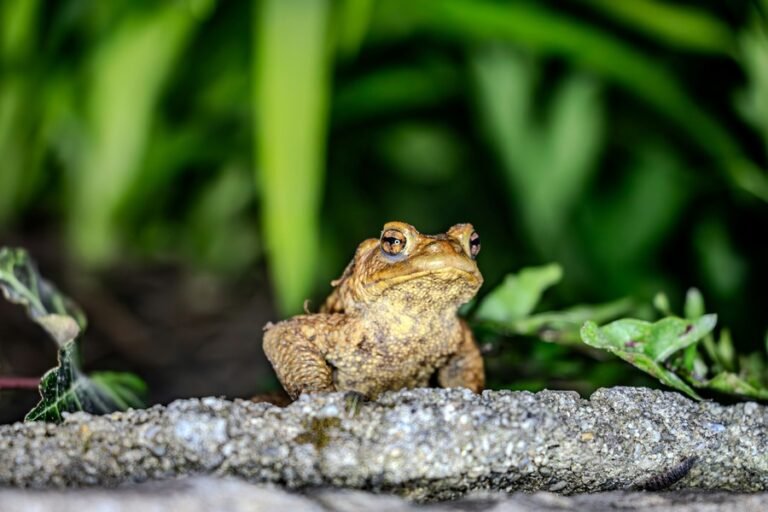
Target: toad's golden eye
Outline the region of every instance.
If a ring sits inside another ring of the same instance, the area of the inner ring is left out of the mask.
[[[479,254],[481,248],[480,237],[477,232],[473,232],[470,237],[469,241],[470,253],[471,257],[474,258]]]
[[[394,256],[399,254],[404,250],[406,243],[406,236],[401,232],[390,228],[382,233],[380,245],[382,249],[386,254]]]

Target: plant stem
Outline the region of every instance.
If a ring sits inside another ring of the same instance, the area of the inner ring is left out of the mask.
[[[40,383],[40,378],[36,377],[12,377],[14,376],[6,377],[0,376],[0,390],[15,389],[37,390]]]

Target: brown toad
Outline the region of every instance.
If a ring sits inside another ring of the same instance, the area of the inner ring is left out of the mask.
[[[318,313],[301,315],[265,327],[264,350],[284,388],[293,399],[306,392],[352,391],[374,399],[384,391],[428,386],[433,375],[441,387],[466,387],[478,393],[484,386],[483,361],[470,329],[457,315],[457,309],[476,294],[483,281],[475,260],[480,248],[480,238],[470,224],[457,224],[443,234],[433,236],[420,234],[413,226],[402,222],[389,222],[384,226],[380,239],[367,239],[359,245],[353,259],[340,278],[332,282],[334,289]]]

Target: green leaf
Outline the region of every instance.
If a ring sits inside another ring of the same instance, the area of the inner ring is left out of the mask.
[[[264,227],[265,247],[280,309],[285,313],[297,312],[309,294],[315,277],[320,230],[318,223],[323,188],[331,62],[329,53],[331,2],[326,0],[264,0],[254,12],[252,21],[253,35],[253,85],[252,94],[257,177],[262,187],[261,204]]]
[[[737,98],[737,106],[743,118],[753,126],[764,142],[764,150],[768,152],[768,69],[765,64],[768,57],[768,25],[765,21],[765,6],[763,10],[755,9],[749,29],[742,32],[739,36],[737,57],[743,68],[746,76],[746,87]]]
[[[626,159],[625,172],[605,191],[596,194],[591,205],[585,213],[585,233],[591,244],[591,248],[606,280],[602,287],[616,290],[641,289],[648,286],[655,288],[655,285],[647,283],[647,278],[636,272],[626,272],[627,268],[639,268],[645,265],[644,261],[653,259],[676,227],[689,199],[689,187],[686,180],[683,162],[664,144],[639,140],[632,149],[632,156]],[[657,204],[658,208],[648,209],[648,203]]]
[[[516,206],[532,240],[541,252],[550,253],[560,242],[575,204],[597,167],[595,163],[602,146],[604,126],[601,90],[598,83],[590,77],[579,74],[567,74],[553,90],[548,115],[542,116],[532,108],[541,92],[539,81],[541,63],[519,52],[495,45],[474,52],[472,62],[479,102],[479,109],[485,129],[499,156],[510,195],[516,196]]]
[[[697,342],[714,329],[716,322],[716,315],[705,315],[693,321],[675,317],[668,317],[653,323],[641,320],[627,319],[618,320],[602,327],[591,321],[585,323],[581,331],[582,340],[590,346],[611,352],[657,378],[663,383],[684,392],[690,396],[699,399],[698,394],[676,374],[662,365],[674,354]]]
[[[705,313],[705,309],[703,297],[700,291],[695,288],[691,288],[687,291],[684,308],[685,316],[687,319],[694,320],[704,315]]]
[[[430,107],[442,103],[461,92],[461,76],[449,64],[440,60],[428,60],[417,65],[410,64],[374,69],[360,77],[352,78],[340,84],[336,87],[332,104],[332,117],[335,125],[340,125],[367,122],[372,118],[405,113],[415,109]]]
[[[140,378],[134,374],[125,372],[119,372],[104,371],[90,373],[90,378],[93,383],[118,406],[119,410],[124,410],[130,407],[136,408],[143,407],[148,389],[146,383]]]
[[[556,264],[550,264],[545,266],[525,268],[517,274],[510,274],[505,277],[503,283],[490,292],[480,304],[474,318],[480,321],[489,321],[507,324],[528,316],[538,303],[544,290],[560,281],[563,273],[560,266]]]
[[[336,43],[339,53],[344,57],[353,57],[358,53],[367,33],[371,19],[374,4],[374,0],[339,0],[336,4],[336,22],[334,25],[336,32]]]
[[[713,294],[730,301],[735,301],[745,287],[749,275],[748,264],[745,256],[735,244],[733,230],[727,226],[721,215],[715,212],[711,212],[710,216],[706,217],[695,227],[693,241],[697,260],[701,268],[700,273],[706,281],[707,286]]]
[[[761,399],[768,400],[768,389],[764,388],[759,388],[754,386],[735,373],[729,372],[721,372],[708,381],[705,385],[707,388],[728,394],[734,394]]]
[[[653,304],[654,308],[664,315],[668,316],[672,316],[670,303],[667,295],[662,292],[658,292],[653,299]]]
[[[768,362],[760,352],[754,352],[748,355],[740,357],[739,374],[746,382],[758,388],[768,389],[768,374],[766,371],[768,368]]]
[[[209,0],[195,1],[195,9],[189,9],[176,2],[157,2],[154,8],[138,9],[132,14],[121,17],[118,25],[96,44],[88,46],[92,52],[88,66],[87,94],[82,97],[87,113],[89,137],[82,158],[72,164],[69,174],[68,227],[70,240],[80,257],[92,264],[103,264],[116,256],[119,249],[120,218],[131,190],[143,178],[142,165],[147,146],[151,141],[151,128],[156,115],[156,107],[177,61],[194,32],[214,3]]]
[[[695,374],[700,375],[699,373],[696,373],[697,369],[701,370],[703,362],[698,356],[697,344],[692,344],[684,349],[682,358],[678,358],[675,362],[683,368],[687,374],[691,375]],[[704,371],[702,376],[706,375],[706,365],[704,365]]]
[[[686,348],[684,357],[681,362],[683,368],[687,374],[692,376],[694,384],[704,379],[707,373],[706,365],[699,355],[698,345],[692,345]],[[695,320],[704,315],[706,311],[703,297],[700,291],[696,288],[691,288],[687,291],[684,306],[684,313],[686,318],[690,320]],[[714,344],[714,340],[713,333],[709,332],[702,340],[702,345],[705,351],[711,356],[716,352],[713,350]],[[720,370],[722,366],[718,358],[711,358]]]
[[[29,421],[61,421],[63,412],[82,411],[93,413],[104,413],[143,405],[142,395],[146,393],[146,385],[137,377],[131,374],[106,372],[88,377],[80,369],[76,342],[86,326],[85,316],[76,304],[60,292],[50,283],[41,277],[34,263],[23,249],[0,248],[0,289],[8,300],[24,306],[30,318],[46,330],[58,345],[58,365],[47,372],[42,378],[40,384],[41,401],[24,417]]]
[[[664,362],[673,354],[698,341],[713,329],[716,324],[717,316],[709,314],[693,321],[675,317],[667,317],[653,323],[642,320],[630,319],[624,319],[613,322],[600,328],[601,340],[604,346],[597,348],[609,348],[630,352],[641,352],[647,355],[657,362]]]
[[[24,249],[3,247],[0,251],[0,288],[7,299],[12,302],[23,305],[26,309],[29,316],[38,323],[57,341],[60,346],[74,338],[85,328],[87,323],[85,315],[79,307],[67,297],[62,294],[50,283],[41,277],[35,264]],[[61,329],[72,329],[72,326],[65,326],[66,320],[54,319],[52,315],[69,318],[75,322],[78,332],[73,332],[71,337],[60,342]]]
[[[735,351],[729,329],[722,329],[719,339],[716,346],[717,360],[726,370],[734,370],[736,365],[735,355]]]
[[[516,43],[535,53],[560,57],[569,60],[579,68],[591,70],[634,95],[675,124],[679,131],[697,144],[701,151],[717,161],[717,167],[725,172],[734,185],[768,202],[768,179],[762,171],[744,156],[740,141],[721,125],[715,117],[701,107],[702,103],[684,87],[672,72],[660,65],[655,57],[645,54],[606,31],[568,16],[564,12],[546,9],[538,3],[526,2],[497,2],[489,0],[438,0],[411,2],[391,0],[380,4],[387,9],[384,18],[407,18],[405,30],[424,28],[448,39],[452,38],[462,41],[502,41]]]
[[[543,312],[516,320],[507,326],[507,330],[515,334],[528,335],[538,335],[546,341],[551,341],[562,343],[579,341],[579,331],[584,322],[589,320],[599,323],[607,322],[631,311],[634,307],[634,301],[629,298],[625,298],[603,304],[591,305],[578,305],[559,311]]]
[[[415,122],[403,122],[385,131],[379,139],[377,146],[382,159],[390,168],[404,179],[414,183],[433,184],[448,182],[456,175],[461,167],[461,140],[456,134],[442,126]]]
[[[47,90],[42,84],[50,84],[51,75],[47,75],[45,81],[39,79],[41,69],[45,67],[39,30],[44,13],[44,3],[36,0],[5,0],[0,3],[0,67],[2,75],[0,82],[0,154],[4,156],[0,173],[0,225],[4,225],[33,201],[45,176],[44,159],[47,141],[51,137],[48,123],[49,115],[45,99]]]
[[[587,5],[591,4],[599,8],[605,13],[642,31],[655,38],[660,38],[668,43],[682,48],[696,51],[726,54],[731,51],[734,45],[733,38],[728,26],[702,9],[673,3],[654,0],[588,0]]]
[[[87,376],[79,369],[78,358],[74,342],[70,342],[58,352],[59,365],[46,373],[41,380],[40,386],[41,400],[25,417],[25,421],[39,421],[58,422],[62,420],[62,413],[78,411],[101,414],[133,407],[143,407],[146,384],[138,377],[129,373],[103,372]]]

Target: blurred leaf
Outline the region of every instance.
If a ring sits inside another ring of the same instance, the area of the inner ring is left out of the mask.
[[[768,65],[768,23],[765,18],[766,12],[759,13],[756,9],[752,17],[751,27],[739,34],[739,46],[738,57],[747,76],[747,85],[737,99],[737,105],[742,115],[758,132],[762,137],[766,154],[768,156]]]
[[[448,98],[460,93],[460,81],[455,69],[439,61],[434,62],[430,61],[416,66],[402,66],[372,70],[364,75],[339,84],[334,93],[332,117],[335,125],[363,121],[375,116],[388,116],[408,110],[427,107],[442,103]]]
[[[546,266],[525,268],[517,274],[510,274],[505,277],[503,283],[490,292],[481,302],[475,314],[475,319],[479,321],[489,321],[503,323],[510,323],[528,315],[538,303],[544,290],[560,281],[562,277],[562,268],[554,263]]]
[[[0,171],[0,228],[30,202],[42,178],[41,163],[45,147],[44,101],[40,100],[45,91],[41,90],[40,61],[35,54],[40,2],[36,0],[6,0],[0,3],[0,83],[0,154],[2,158],[2,167]]]
[[[698,351],[694,350],[696,355],[693,362],[693,367],[688,370],[694,382],[699,382],[705,379],[709,371],[706,363]],[[686,351],[699,348],[693,345],[686,349]]]
[[[700,399],[697,393],[673,372],[665,368],[663,364],[669,357],[695,343],[712,330],[716,323],[716,315],[706,315],[694,321],[673,317],[668,317],[654,323],[631,319],[618,320],[599,328],[596,323],[587,321],[581,331],[582,340],[590,346],[609,351],[659,379],[662,383],[684,392],[693,398]]]
[[[115,255],[119,242],[115,234],[122,232],[116,227],[120,211],[134,183],[141,175],[141,165],[159,97],[177,59],[182,52],[191,33],[200,20],[197,6],[193,11],[181,2],[160,3],[153,9],[137,10],[122,19],[118,27],[95,46],[89,69],[90,88],[86,96],[89,126],[88,150],[74,166],[71,173],[69,211],[69,235],[79,255],[91,264],[103,264]]]
[[[698,344],[692,344],[684,349],[682,358],[678,358],[672,365],[673,370],[676,363],[681,366],[685,373],[699,379],[706,377],[707,370],[706,365],[702,359],[698,356]],[[694,288],[690,288],[687,292],[684,307],[684,315],[687,320],[696,320],[705,314],[703,298],[698,289]],[[709,333],[703,339],[711,338],[713,334]]]
[[[57,343],[60,345],[75,338],[87,325],[86,317],[80,308],[72,301],[61,293],[50,283],[41,277],[34,263],[25,250],[4,247],[0,249],[0,288],[6,298],[10,301],[24,306],[31,319],[40,324],[55,340],[59,341],[58,328],[54,321],[50,323],[43,320],[53,315],[74,319],[77,330],[70,338]]]
[[[668,297],[665,293],[659,292],[654,296],[653,303],[654,307],[665,316],[672,316],[671,309]]]
[[[365,37],[370,21],[373,8],[374,0],[339,0],[336,4],[336,17],[334,25],[336,34],[337,46],[342,57],[353,57],[359,50]]]
[[[653,265],[655,256],[677,225],[684,207],[689,200],[691,188],[673,153],[667,152],[663,147],[652,146],[637,148],[637,160],[628,162],[628,170],[615,186],[592,197],[583,213],[584,232],[591,245],[591,253],[605,281],[605,292],[614,294],[626,290],[650,294],[664,284],[652,282],[643,272],[644,266]],[[627,268],[635,269],[628,273]]]
[[[550,185],[557,185],[557,196],[551,198],[554,202],[564,198],[569,202],[575,200],[583,189],[588,176],[596,165],[598,156],[603,144],[604,121],[602,96],[599,84],[595,79],[582,75],[572,75],[563,80],[552,99],[549,122],[548,147],[552,153],[553,181]],[[577,189],[567,195],[562,189]]]
[[[509,164],[524,167],[530,153],[537,154],[541,148],[530,146],[541,141],[531,140],[541,136],[532,130],[540,131],[540,127],[534,126],[531,109],[540,71],[537,61],[520,53],[500,46],[488,46],[474,52],[471,63],[477,86],[480,111],[490,139],[497,147],[503,159],[507,159]],[[513,144],[521,152],[504,151],[505,144]],[[524,176],[519,172],[518,177]]]
[[[716,361],[721,364],[724,369],[732,372],[736,366],[735,352],[729,329],[722,329],[716,346],[717,356]]]
[[[684,313],[686,318],[690,320],[696,320],[705,314],[705,309],[703,297],[700,291],[695,288],[691,288],[687,291],[684,306]]]
[[[597,220],[595,226],[601,230],[592,235],[605,264],[611,260],[616,267],[620,267],[652,253],[655,247],[659,246],[665,236],[675,225],[688,197],[680,165],[672,155],[661,148],[647,147],[641,150],[636,161],[631,162],[629,171],[616,190],[607,197],[599,198],[589,213]],[[648,208],[648,204],[654,204],[654,208]]]
[[[590,0],[586,3],[592,5],[608,15],[644,32],[653,37],[682,48],[697,51],[715,53],[728,53],[733,47],[733,37],[727,25],[715,18],[705,11],[696,7],[653,0]]]
[[[24,417],[28,421],[62,421],[62,412],[84,411],[94,413],[104,413],[142,405],[141,396],[146,392],[146,386],[138,377],[128,374],[109,373],[96,374],[93,379],[83,374],[79,367],[76,341],[86,325],[85,317],[80,308],[39,275],[37,268],[23,249],[0,248],[0,288],[6,298],[12,302],[23,305],[31,319],[44,328],[58,345],[58,365],[45,373],[40,382],[41,401]]]
[[[768,390],[768,362],[765,357],[761,352],[754,352],[747,355],[742,355],[739,359],[739,373],[749,384],[757,388],[763,388]]]
[[[132,373],[122,372],[100,371],[102,372],[92,372],[89,376],[92,382],[117,405],[118,410],[125,410],[131,407],[136,408],[143,407],[146,399],[147,389],[146,383],[140,378]]]
[[[723,372],[716,375],[706,383],[706,387],[727,394],[733,394],[761,399],[768,400],[768,389],[764,388],[758,388],[752,385],[736,374],[729,372]]]
[[[41,400],[25,417],[25,421],[35,421],[58,422],[62,421],[64,412],[84,411],[94,414],[103,414],[132,407],[137,408],[143,406],[147,386],[136,376],[123,373],[110,373],[108,377],[103,373],[94,373],[90,378],[79,370],[79,359],[73,339],[58,350],[58,366],[50,370],[42,377],[40,385]]]
[[[254,200],[253,180],[249,168],[232,162],[219,171],[214,178],[213,182],[203,189],[199,198],[194,202],[189,216],[183,223],[184,238],[189,260],[204,268],[234,274],[242,273],[258,254],[259,240],[250,216],[246,215]]]
[[[695,320],[704,315],[706,311],[702,294],[697,288],[691,288],[687,291],[684,306],[684,313],[686,318],[690,320]],[[714,333],[711,332],[702,338],[702,344],[707,354],[714,364],[713,370],[716,372],[726,369],[733,369],[732,364],[723,358],[719,352],[714,340]],[[697,369],[693,367],[696,362],[698,352],[697,347],[693,346],[688,348],[690,349],[686,355],[686,363],[684,367],[689,373],[693,373],[695,378],[703,380],[707,373],[706,365],[702,361]],[[721,337],[728,334],[727,328],[721,331]],[[703,370],[701,364],[704,364]]]
[[[4,0],[0,5],[0,25],[2,29],[0,33],[0,60],[13,62],[25,57],[35,41],[37,17],[41,2],[37,0]]]
[[[628,297],[603,304],[591,305],[578,305],[559,311],[543,312],[516,320],[505,326],[513,333],[524,335],[538,335],[546,341],[563,342],[574,342],[579,340],[579,331],[584,322],[589,320],[599,323],[603,323],[628,313],[634,309],[634,301]]]
[[[707,369],[706,364],[703,359],[699,357],[698,346],[698,342],[688,346],[671,361],[667,365],[667,369],[674,371],[681,375],[688,376],[690,380],[704,379],[707,374]]]
[[[549,311],[531,315],[546,288],[560,281],[562,277],[562,268],[554,264],[522,269],[519,273],[506,276],[504,282],[489,293],[481,302],[473,318],[473,324],[493,332],[509,335],[536,336],[545,341],[568,345],[580,342],[579,331],[585,321],[590,320],[601,323],[614,319],[635,309],[634,301],[628,298],[597,305],[578,305],[559,311]]]
[[[673,74],[665,69],[653,58],[635,50],[618,39],[596,27],[528,2],[501,3],[490,0],[426,0],[411,2],[390,0],[382,3],[384,19],[407,15],[411,30],[422,28],[463,41],[507,41],[519,44],[536,53],[563,57],[572,61],[576,66],[594,71],[642,100],[675,125],[678,130],[696,143],[701,151],[715,160],[717,169],[724,171],[734,185],[768,202],[768,175],[746,159],[738,141],[709,114],[700,107],[700,102],[676,80]]]
[[[475,54],[473,64],[479,95],[480,112],[488,133],[500,157],[510,193],[516,197],[530,236],[540,251],[549,255],[560,239],[573,206],[584,189],[589,177],[596,169],[596,159],[602,144],[603,121],[599,91],[596,83],[586,77],[573,75],[563,80],[553,95],[547,121],[537,122],[538,118],[531,107],[535,102],[538,75],[536,63],[510,51],[495,46]]]
[[[300,0],[289,2],[278,0],[264,0],[253,14],[253,96],[257,174],[262,186],[262,209],[265,245],[279,306],[283,313],[297,312],[311,290],[316,272],[319,230],[318,221],[324,171],[330,73],[329,38],[330,2],[322,0]]]
[[[704,218],[695,228],[693,241],[696,252],[700,274],[710,288],[714,290],[721,299],[732,301],[736,300],[739,293],[743,293],[743,288],[747,275],[747,266],[743,256],[734,245],[731,232],[719,215]]]
[[[452,132],[438,125],[409,122],[401,122],[385,132],[378,140],[378,149],[383,159],[393,171],[400,173],[404,179],[413,182],[427,184],[432,184],[449,181],[458,171],[461,161],[461,140]]]

